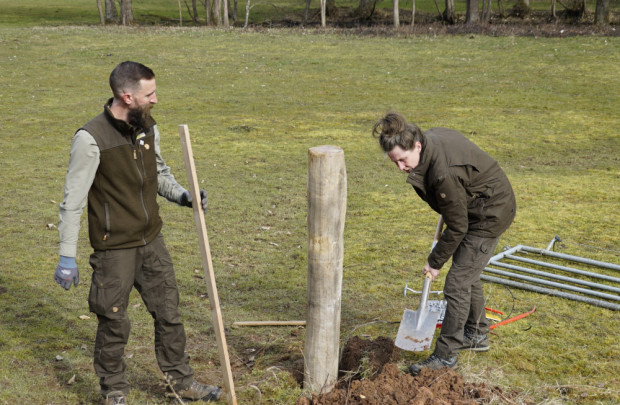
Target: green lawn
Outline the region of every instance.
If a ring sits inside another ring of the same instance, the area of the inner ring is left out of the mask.
[[[77,26],[44,26],[30,12],[26,28],[9,21],[3,9],[0,24],[0,160],[3,164],[0,227],[0,308],[0,404],[96,403],[99,387],[91,365],[96,320],[88,316],[89,254],[85,216],[78,252],[82,284],[66,293],[52,279],[57,260],[58,234],[46,224],[57,224],[71,138],[77,128],[99,112],[109,93],[107,75],[118,62],[129,59],[149,64],[157,74],[159,103],[153,112],[163,133],[162,152],[181,184],[186,184],[177,125],[189,124],[198,174],[211,199],[207,225],[239,403],[292,404],[303,392],[286,370],[302,358],[303,328],[228,328],[236,320],[304,320],[306,308],[306,207],[307,148],[330,143],[345,149],[348,183],[341,337],[370,320],[399,321],[404,306],[418,306],[414,297],[402,298],[404,284],[418,285],[437,219],[405,182],[405,178],[381,152],[369,133],[375,120],[391,108],[400,111],[425,129],[441,125],[458,129],[499,160],[513,183],[519,207],[515,223],[500,240],[500,246],[523,244],[544,248],[556,234],[563,238],[562,252],[618,263],[620,254],[620,169],[619,165],[620,45],[618,38],[588,36],[559,39],[472,36],[373,38],[285,30],[256,33],[168,27],[128,28],[86,26],[96,23],[96,9]],[[469,379],[516,390],[537,403],[617,403],[620,399],[619,313],[581,303],[513,289],[514,302],[505,288],[487,283],[489,300],[514,305],[514,314],[538,308],[530,317],[497,329],[491,337],[492,349],[488,354],[461,354],[459,371]],[[181,294],[181,308],[188,335],[188,351],[199,379],[222,383],[192,212],[162,201],[163,232],[175,263]],[[164,404],[163,386],[153,355],[152,322],[137,293],[131,297],[132,336],[127,349],[132,403]],[[357,329],[354,335],[395,337],[397,324],[378,323]],[[425,357],[428,352],[403,355],[403,365]]]

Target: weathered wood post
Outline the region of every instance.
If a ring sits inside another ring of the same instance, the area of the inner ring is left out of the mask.
[[[344,246],[343,239],[346,209],[347,178],[343,151],[340,147],[326,145],[310,148],[308,155],[308,289],[307,321],[304,355],[305,359],[305,372],[304,387],[317,394],[331,391],[337,381],[338,373],[341,297]]]

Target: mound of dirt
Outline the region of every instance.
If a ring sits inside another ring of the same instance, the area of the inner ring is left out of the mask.
[[[389,338],[381,337],[374,341],[369,341],[354,337],[347,344],[343,350],[341,369],[343,375],[338,384],[331,392],[306,398],[300,398],[295,405],[338,405],[342,404],[359,405],[397,405],[401,404],[414,405],[431,404],[444,405],[455,404],[464,405],[488,403],[499,398],[506,399],[506,394],[498,387],[490,387],[484,384],[467,383],[456,371],[446,368],[439,370],[424,369],[417,377],[400,371],[396,363],[400,358],[400,350],[394,347],[393,341]]]

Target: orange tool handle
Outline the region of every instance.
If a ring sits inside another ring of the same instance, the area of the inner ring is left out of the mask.
[[[535,312],[536,308],[536,306],[534,306],[532,310],[528,312],[521,314],[509,319],[507,319],[496,324],[490,326],[490,329],[493,329],[497,327],[526,317]]]

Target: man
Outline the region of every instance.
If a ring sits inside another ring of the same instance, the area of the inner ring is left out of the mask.
[[[423,273],[430,273],[432,280],[439,276],[441,267],[452,257],[452,264],[445,281],[444,291],[447,307],[440,334],[433,353],[426,360],[410,366],[409,371],[416,376],[424,367],[435,369],[446,367],[455,368],[457,364],[457,355],[460,350],[488,351],[490,347],[488,340],[489,325],[485,315],[485,303],[480,274],[492,256],[501,234],[511,225],[516,213],[516,201],[510,182],[496,161],[457,131],[445,128],[433,128],[423,133],[416,125],[408,123],[404,117],[397,113],[389,113],[375,124],[372,135],[379,138],[380,145],[399,169],[408,173],[407,182],[411,184],[422,200],[443,217],[446,228],[428,257]]]
[[[75,260],[80,217],[88,200],[89,240],[95,252],[89,257],[93,272],[88,301],[90,310],[97,315],[98,323],[94,353],[94,367],[99,378],[104,404],[125,404],[130,387],[125,374],[124,349],[129,337],[130,327],[127,308],[130,291],[134,285],[154,319],[155,335],[155,352],[159,367],[168,377],[174,390],[185,400],[218,400],[222,391],[217,387],[198,383],[194,378],[185,349],[186,337],[178,309],[179,294],[172,263],[161,233],[162,221],[158,213],[157,194],[183,206],[192,207],[191,194],[177,183],[160,154],[160,133],[149,111],[157,102],[155,76],[151,69],[139,63],[129,61],[121,63],[112,71],[109,81],[114,96],[104,105],[104,111],[77,131],[72,142],[69,165],[65,183],[64,198],[59,210],[60,260],[54,275],[55,281],[68,291],[72,283],[77,286],[79,277]],[[202,208],[207,209],[207,193],[200,190]]]

